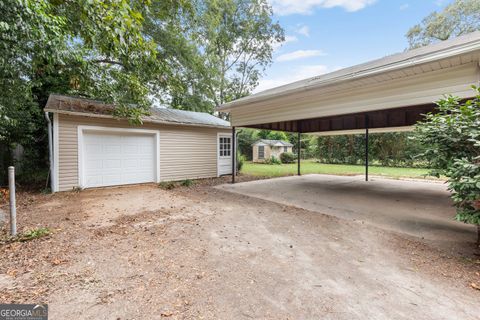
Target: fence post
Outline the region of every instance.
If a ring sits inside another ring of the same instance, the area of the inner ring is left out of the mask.
[[[16,205],[15,184],[15,169],[12,165],[8,168],[9,188],[10,212],[10,226],[11,236],[16,236],[17,232],[16,223]]]

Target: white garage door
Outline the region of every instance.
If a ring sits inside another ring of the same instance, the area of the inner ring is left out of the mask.
[[[83,187],[93,187],[108,186],[141,183],[152,182],[156,181],[156,140],[155,135],[147,134],[102,133],[85,131],[83,134]]]

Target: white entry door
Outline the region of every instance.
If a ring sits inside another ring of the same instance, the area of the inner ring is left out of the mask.
[[[218,134],[218,149],[217,147],[218,153],[218,176],[227,175],[232,173],[232,134]]]
[[[95,187],[155,182],[157,166],[156,163],[156,136],[152,134],[133,134],[86,131],[83,134],[83,143],[82,168],[82,187]]]

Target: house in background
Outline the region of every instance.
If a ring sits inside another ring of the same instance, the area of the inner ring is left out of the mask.
[[[193,112],[170,109],[151,109],[150,115],[143,117],[143,125],[131,126],[127,120],[115,118],[113,114],[114,106],[93,100],[59,95],[50,95],[45,110],[46,114],[53,113],[52,188],[53,192],[72,190],[72,188],[86,188],[213,177],[231,174],[232,148],[230,123],[207,113]]]
[[[256,142],[252,145],[253,149],[253,162],[264,162],[269,159],[273,156],[279,159],[281,154],[285,152],[292,152],[293,144],[285,141],[279,140],[273,140],[261,139]]]

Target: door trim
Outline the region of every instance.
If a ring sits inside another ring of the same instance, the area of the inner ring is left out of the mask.
[[[160,131],[156,130],[141,129],[121,128],[117,128],[97,126],[79,125],[77,128],[77,136],[78,158],[78,184],[81,189],[85,188],[84,168],[83,165],[85,152],[84,151],[83,139],[84,131],[89,131],[109,133],[132,133],[148,135],[153,135],[155,138],[155,182],[160,183]]]
[[[216,144],[217,152],[217,177],[220,177],[220,146],[219,148],[220,141],[220,137],[225,137],[232,138],[232,134],[231,133],[221,132],[217,132]],[[230,145],[232,148],[232,139]],[[233,152],[231,152],[231,156],[233,156]],[[226,175],[228,175],[227,173]]]

